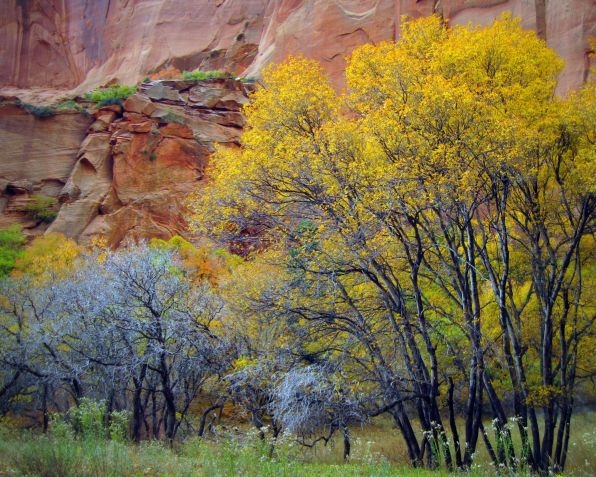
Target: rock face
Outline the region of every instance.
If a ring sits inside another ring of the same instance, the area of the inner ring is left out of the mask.
[[[4,0],[0,4],[0,85],[24,88],[38,87],[88,90],[112,80],[130,84],[165,66],[174,66],[180,69],[222,69],[238,74],[257,76],[265,64],[283,59],[287,54],[301,53],[321,60],[337,85],[341,87],[344,58],[355,47],[365,42],[399,38],[401,16],[417,17],[437,12],[456,23],[488,23],[507,10],[520,17],[525,27],[534,29],[567,61],[558,90],[562,93],[579,86],[589,74],[589,36],[595,36],[596,9],[592,0],[252,0]]]
[[[37,195],[56,197],[67,182],[76,161],[76,154],[85,135],[86,130],[91,120],[76,112],[62,114],[46,118],[39,118],[27,112],[14,101],[5,101],[0,106],[0,142],[2,146],[0,152],[0,228],[13,223],[20,223],[33,234],[42,232],[44,227],[28,217],[25,209],[32,196]]]
[[[112,79],[128,84],[136,83],[148,73],[170,63],[181,69],[222,69],[232,72],[240,72],[249,65],[256,54],[263,25],[266,0],[2,0],[0,4],[0,44],[3,51],[0,57],[0,84],[28,88],[38,86],[70,89],[81,85],[83,90],[89,90]]]
[[[238,110],[247,99],[247,91],[241,82],[228,79],[217,79],[204,81],[157,81],[143,85],[141,92],[128,98],[121,107],[111,106],[97,111],[75,158],[76,162],[68,179],[58,195],[61,205],[58,215],[48,230],[59,232],[85,243],[97,236],[104,237],[109,245],[116,246],[124,240],[158,237],[166,239],[186,232],[186,196],[197,187],[203,177],[208,160],[216,144],[236,144],[245,120]]]

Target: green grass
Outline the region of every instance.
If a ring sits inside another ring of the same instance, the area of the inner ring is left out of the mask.
[[[222,477],[233,476],[260,477],[302,477],[362,476],[445,477],[453,475],[444,470],[435,471],[408,468],[404,463],[402,445],[397,431],[385,420],[361,429],[353,429],[353,453],[349,464],[341,464],[341,446],[339,442],[310,449],[300,446],[292,439],[284,438],[277,442],[272,456],[270,442],[260,440],[253,432],[208,439],[191,438],[170,448],[162,442],[151,441],[136,445],[90,437],[83,439],[73,437],[73,433],[56,431],[53,435],[41,435],[0,428],[0,476],[82,476],[172,476]],[[591,475],[595,464],[593,450],[596,443],[595,413],[584,413],[576,417],[570,448],[569,465],[565,476],[582,477]],[[491,477],[497,475],[479,451],[477,465],[465,476],[474,477]],[[521,472],[520,477],[529,475]]]
[[[75,100],[71,99],[60,102],[54,106],[57,112],[80,112],[85,113],[86,109],[82,105],[78,104]]]
[[[56,108],[52,106],[44,105],[37,105],[23,102],[19,102],[20,107],[27,111],[29,113],[37,118],[43,119],[46,118],[51,117],[57,114]]]
[[[35,436],[31,434],[23,434],[17,438],[4,435],[0,441],[0,475],[57,477],[139,476],[201,476],[210,477],[245,476],[249,477],[350,476],[427,476],[444,477],[447,473],[408,469],[391,465],[384,461],[373,463],[327,464],[301,461],[283,448],[269,458],[269,446],[261,444],[257,438],[251,445],[232,440],[218,442],[193,439],[172,449],[159,442],[147,442],[137,446],[112,441],[88,439],[81,440],[70,437]]]
[[[182,78],[185,80],[202,80],[218,78],[224,78],[228,76],[228,74],[222,71],[217,70],[203,71],[197,70],[192,71],[184,71],[182,74]]]
[[[50,223],[57,217],[59,206],[57,199],[53,197],[38,194],[34,194],[30,198],[24,209],[28,216],[35,220],[45,223]]]
[[[121,104],[124,99],[136,92],[136,86],[120,85],[115,85],[109,87],[96,89],[85,94],[85,98],[96,103],[98,107],[100,107],[115,104]]]
[[[22,226],[15,224],[5,228],[0,229],[0,278],[8,276],[8,275],[15,265],[16,260],[21,254],[26,241],[26,239],[22,232]]]

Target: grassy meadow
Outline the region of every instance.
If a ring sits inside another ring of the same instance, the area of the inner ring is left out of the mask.
[[[75,438],[71,433],[59,431],[43,435],[25,431],[15,431],[3,426],[0,432],[0,476],[80,477],[93,476],[203,476],[207,477],[224,476],[270,477],[318,476],[426,476],[441,477],[451,475],[444,469],[436,471],[408,468],[405,464],[405,453],[398,433],[387,420],[380,419],[367,427],[352,429],[352,454],[349,464],[342,463],[341,445],[339,441],[310,448],[304,447],[287,437],[279,439],[271,455],[271,441],[262,441],[252,432],[232,435],[222,431],[206,439],[192,438],[170,447],[161,442],[151,441],[136,445],[127,442],[92,438]],[[577,413],[574,422],[567,469],[564,475],[579,477],[593,476],[596,468],[596,413]],[[490,465],[481,443],[474,467],[467,475],[471,477],[498,475]],[[524,470],[517,475],[527,475]]]

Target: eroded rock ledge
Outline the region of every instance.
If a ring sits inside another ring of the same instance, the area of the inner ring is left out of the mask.
[[[26,204],[36,193],[58,198],[60,205],[58,215],[47,230],[60,232],[85,244],[95,237],[104,237],[113,247],[124,240],[156,237],[166,238],[187,232],[185,197],[200,185],[210,156],[216,144],[237,144],[244,124],[241,107],[248,99],[250,86],[234,79],[214,79],[202,81],[156,81],[143,84],[139,93],[128,98],[122,105],[107,106],[94,112],[90,119],[80,114],[59,114],[51,118],[37,119],[13,104],[6,104],[0,110],[0,140],[10,145],[0,166],[0,224],[20,222],[34,235],[43,232],[45,227],[29,218],[25,211]]]

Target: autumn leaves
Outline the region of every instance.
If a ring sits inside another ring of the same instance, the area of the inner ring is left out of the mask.
[[[586,285],[594,280],[586,271],[593,242],[595,200],[584,175],[594,167],[594,86],[566,99],[555,98],[554,90],[562,62],[533,33],[522,30],[517,21],[506,15],[488,28],[447,27],[437,16],[406,23],[400,42],[364,46],[353,52],[346,69],[347,91],[339,96],[331,87],[319,65],[305,58],[292,58],[263,72],[264,87],[253,94],[240,150],[218,150],[213,161],[211,186],[196,200],[197,222],[225,240],[246,239],[248,230],[259,231],[250,238],[262,252],[253,257],[253,272],[258,274],[258,263],[267,263],[267,290],[244,282],[247,316],[271,314],[289,323],[288,332],[297,333],[294,345],[344,369],[345,388],[367,393],[370,414],[383,407],[392,415],[405,440],[413,463],[468,467],[483,429],[483,414],[488,405],[499,435],[511,442],[507,417],[516,416],[522,443],[520,449],[504,451],[503,443],[484,439],[496,464],[514,468],[522,462],[541,470],[564,467],[569,421],[582,353],[591,323]],[[454,383],[465,425],[459,433],[451,416],[452,445],[431,446],[446,412],[454,412],[453,402],[444,403],[448,383]],[[411,419],[418,418],[427,436],[421,440],[411,432]],[[557,388],[536,406],[532,395]],[[537,408],[543,413],[544,431],[538,428]],[[298,231],[309,223],[308,237]]]

